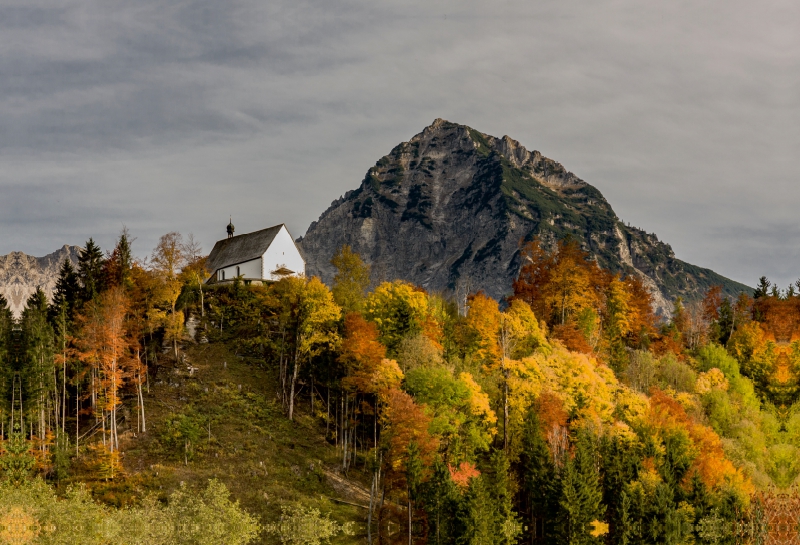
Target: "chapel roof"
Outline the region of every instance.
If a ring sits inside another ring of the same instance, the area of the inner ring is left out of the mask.
[[[236,236],[218,241],[210,253],[208,260],[208,268],[213,271],[259,258],[265,253],[284,224],[280,224],[275,226],[251,233]]]

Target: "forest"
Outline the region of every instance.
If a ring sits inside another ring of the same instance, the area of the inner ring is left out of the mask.
[[[796,538],[800,503],[794,487],[800,475],[800,410],[797,403],[800,366],[800,283],[782,290],[762,277],[755,291],[730,300],[714,287],[698,301],[675,300],[672,316],[655,316],[646,282],[634,274],[620,275],[601,269],[572,238],[548,248],[536,238],[521,247],[523,265],[507,299],[495,301],[481,292],[458,295],[434,293],[400,280],[372,284],[369,266],[346,245],[331,259],[338,272],[330,287],[315,277],[289,277],[264,285],[241,280],[207,285],[204,255],[194,240],[173,232],[163,236],[147,260],[133,259],[129,234],[123,231],[113,251],[104,253],[90,238],[76,267],[64,262],[52,301],[40,290],[31,296],[20,320],[6,310],[0,317],[0,349],[2,398],[0,467],[6,479],[0,498],[17,522],[38,513],[37,539],[55,543],[66,513],[81,513],[84,543],[218,543],[222,535],[228,543],[294,543],[521,544],[791,543]],[[206,423],[197,413],[175,414],[154,429],[150,419],[151,383],[185,361],[185,343],[228,346],[246,364],[268,373],[268,396],[284,426],[306,418],[320,434],[337,473],[366,489],[369,498],[354,521],[336,521],[314,506],[285,503],[261,522],[232,499],[224,485],[212,479],[204,493],[181,488],[164,498],[136,497],[122,509],[108,506],[74,483],[87,475],[104,482],[124,482],[137,472],[126,465],[125,446],[150,435],[188,467],[199,450]],[[10,542],[12,523],[0,519],[0,538]]]

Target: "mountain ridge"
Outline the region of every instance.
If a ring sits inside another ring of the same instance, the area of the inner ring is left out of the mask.
[[[407,142],[400,143],[368,170],[360,185],[333,202],[297,241],[307,260],[307,271],[331,283],[335,271],[329,260],[338,248],[347,243],[373,267],[373,282],[401,278],[435,291],[483,290],[499,300],[510,293],[511,283],[520,270],[520,242],[538,236],[549,248],[566,236],[575,236],[600,265],[613,271],[640,276],[654,297],[656,312],[668,316],[675,296],[695,301],[711,286],[720,283],[726,296],[753,289],[709,270],[677,259],[672,248],[655,235],[622,223],[600,191],[539,151],[530,151],[508,135],[499,138],[439,118]]]
[[[0,292],[6,299],[12,312],[16,318],[20,318],[28,297],[41,287],[51,301],[60,269],[65,259],[70,259],[73,265],[77,265],[80,247],[65,245],[59,249],[43,257],[35,257],[16,251],[0,256]]]

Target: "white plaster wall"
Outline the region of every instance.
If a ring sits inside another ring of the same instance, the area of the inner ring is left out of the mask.
[[[298,275],[305,275],[305,263],[300,254],[289,231],[283,225],[263,257],[264,279],[277,280],[281,277],[271,275],[271,272],[283,266],[293,271]]]
[[[238,265],[240,272],[244,279],[261,279],[261,259],[256,259]],[[236,271],[236,264],[219,270],[225,272],[224,280],[232,280],[237,276]],[[217,276],[217,280],[223,280],[221,275],[218,271]]]

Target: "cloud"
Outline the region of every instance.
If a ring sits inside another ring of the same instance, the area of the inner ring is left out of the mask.
[[[93,236],[108,248],[124,223],[137,235],[136,253],[148,254],[160,234],[172,230],[196,233],[208,249],[223,234],[229,213],[242,233],[284,221],[296,237],[337,197],[358,184],[374,161],[439,116],[499,136],[507,134],[559,161],[604,193],[621,217],[671,243],[679,257],[751,284],[763,273],[784,285],[800,274],[800,260],[792,242],[799,191],[793,153],[798,143],[800,38],[793,27],[800,8],[788,2],[641,3],[630,0],[582,1],[369,1],[365,0],[167,1],[31,0],[0,3],[0,227],[4,233],[0,253],[18,249],[39,255]]]

